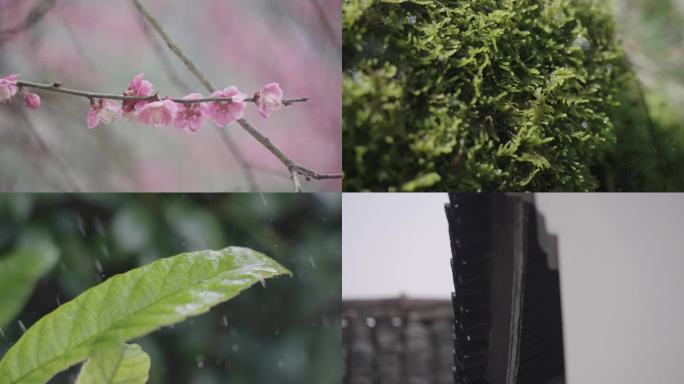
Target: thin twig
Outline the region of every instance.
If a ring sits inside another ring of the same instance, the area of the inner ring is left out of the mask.
[[[91,59],[87,53],[80,40],[79,37],[74,30],[72,26],[66,17],[62,17],[61,20],[67,31],[70,39],[73,45],[76,50],[81,56],[88,66],[93,72],[97,72],[98,70],[96,66]]]
[[[341,43],[338,38],[339,36],[335,28],[327,17],[326,13],[321,5],[318,0],[311,0],[312,3],[317,12],[326,32],[326,34],[333,43],[338,49],[341,47]]]
[[[6,29],[0,30],[0,40],[4,40],[11,36],[15,35],[28,29],[38,24],[55,4],[57,0],[43,0],[30,10],[24,20],[15,26]]]
[[[297,164],[287,156],[265,136],[258,130],[249,123],[246,119],[242,118],[237,120],[238,124],[249,133],[266,148],[273,154],[288,168],[294,188],[296,192],[301,192],[302,188],[299,180],[298,175],[302,175],[309,179],[337,179],[343,176],[340,174],[321,174],[303,166]],[[132,0],[135,6],[159,34],[168,46],[176,55],[207,89],[215,89],[214,85],[210,82],[206,75],[200,71],[192,61],[173,41],[161,25],[145,8],[139,0]],[[299,99],[301,102],[305,99]],[[292,100],[287,101],[292,103]]]
[[[298,178],[298,175],[304,175],[308,181],[310,179],[315,179],[319,180],[324,179],[338,179],[343,176],[340,174],[323,174],[303,166],[297,164],[283,153],[280,149],[271,142],[269,138],[265,136],[244,119],[239,119],[238,123],[254,137],[258,141],[272,153],[288,168],[296,192],[301,192],[301,185]]]
[[[205,88],[211,92],[217,88],[196,66],[173,41],[156,19],[146,9],[139,0],[132,0],[134,5],[139,11],[143,15],[162,38],[168,46],[185,65],[197,78],[205,87]]]
[[[144,17],[139,17],[139,23],[148,41],[155,52],[157,57],[169,78],[180,91],[187,92],[193,88],[183,80],[174,67],[158,41],[153,34]]]
[[[28,128],[34,138],[40,149],[47,157],[51,158],[54,163],[64,176],[75,192],[81,192],[81,189],[74,175],[73,175],[68,167],[58,155],[51,150],[31,120],[25,109],[21,108],[16,108],[17,112]]]
[[[251,166],[242,153],[241,149],[237,146],[231,137],[229,131],[219,128],[218,131],[224,143],[228,148],[230,152],[241,167],[244,176],[247,182],[249,189],[254,192],[260,192],[260,188],[257,183]]]
[[[180,91],[189,92],[192,88],[182,78],[175,69],[161,45],[153,34],[145,18],[141,15],[139,19],[141,27],[147,39],[161,63],[170,80]],[[249,190],[259,192],[260,190],[250,164],[245,159],[240,148],[235,144],[228,131],[219,128],[218,131],[228,151],[229,155],[233,157],[239,164],[248,186]],[[213,92],[213,89],[209,89],[209,92]]]
[[[39,89],[54,92],[79,96],[85,97],[89,99],[104,99],[132,101],[145,100],[158,100],[167,99],[177,103],[186,104],[191,104],[207,102],[233,102],[233,97],[207,97],[195,99],[171,98],[167,97],[165,98],[161,97],[156,93],[149,96],[127,96],[114,94],[93,92],[64,88],[60,82],[55,82],[51,84],[47,84],[18,80],[17,85],[21,87]],[[299,98],[297,99],[289,99],[281,101],[284,106],[289,106],[295,103],[307,102],[309,98]],[[256,103],[256,98],[244,98],[242,101]]]

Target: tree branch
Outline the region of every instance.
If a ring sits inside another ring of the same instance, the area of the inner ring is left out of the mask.
[[[146,37],[156,54],[169,78],[180,91],[189,92],[192,88],[181,77],[175,69],[163,48],[159,43],[150,28],[144,16],[140,15],[139,19],[139,23]],[[239,164],[248,186],[249,190],[259,192],[260,190],[250,164],[245,159],[240,148],[234,142],[230,135],[229,131],[219,128],[218,131],[226,147],[228,152]]]
[[[23,120],[41,151],[49,158],[51,158],[55,165],[61,172],[64,176],[66,181],[77,193],[82,191],[75,177],[72,173],[70,169],[58,155],[51,150],[33,123],[25,109],[21,108],[15,108],[16,111],[20,118]]]
[[[27,81],[17,80],[17,85],[21,87],[39,89],[47,91],[73,95],[85,97],[89,99],[104,99],[128,101],[149,100],[162,100],[157,93],[150,96],[128,96],[105,93],[100,93],[64,88],[60,82],[55,82],[51,84],[36,83]],[[228,97],[207,97],[196,99],[168,98],[168,99],[177,103],[186,104],[192,104],[206,102],[233,102],[232,98]],[[299,98],[297,99],[282,100],[283,105],[289,106],[295,103],[307,102],[309,98]],[[244,101],[256,103],[256,98],[245,98]]]
[[[343,176],[340,174],[322,174],[297,164],[287,156],[265,136],[245,119],[238,119],[239,125],[249,133],[284,164],[290,173],[292,182],[296,192],[301,192],[302,188],[299,180],[298,175],[302,175],[309,179],[337,179]],[[208,90],[216,89],[215,87],[203,72],[202,73],[191,60],[170,37],[155,17],[151,15],[139,0],[131,0],[136,7],[163,39],[167,45]],[[303,99],[297,99],[297,101],[292,100],[284,101],[285,106],[294,102],[306,101]]]
[[[57,0],[43,0],[33,7],[29,12],[23,21],[17,25],[6,29],[0,30],[0,40],[4,40],[11,36],[15,35],[28,29],[37,24],[38,24],[55,4]]]
[[[184,81],[174,67],[163,48],[154,35],[143,16],[138,16],[139,24],[151,46],[169,78],[180,91],[184,92],[188,92],[192,90],[192,87]]]
[[[184,52],[177,46],[159,23],[146,9],[139,0],[132,0],[134,5],[145,18],[152,26],[162,38],[167,45],[174,53],[205,87],[208,91],[212,92],[218,88],[213,84],[211,82],[204,73],[200,71]]]

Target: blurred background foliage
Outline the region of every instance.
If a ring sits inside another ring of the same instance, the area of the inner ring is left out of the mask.
[[[616,21],[618,38],[623,47],[638,82],[632,82],[622,95],[622,106],[612,119],[616,121],[617,144],[612,152],[608,154],[598,173],[601,180],[601,189],[623,191],[680,191],[684,189],[684,111],[681,107],[684,103],[684,0],[602,0],[612,10]],[[643,129],[629,129],[639,126]]]
[[[58,253],[58,260],[38,282],[23,310],[0,329],[0,356],[21,336],[22,326],[29,327],[45,314],[112,275],[146,264],[156,259],[188,251],[222,248],[229,245],[246,246],[265,253],[293,271],[294,277],[266,281],[264,288],[258,284],[206,314],[155,332],[138,341],[152,358],[151,383],[207,384],[272,382],[285,383],[337,383],[341,380],[340,321],[341,273],[341,200],[339,194],[294,195],[290,194],[188,194],[137,194],[52,195],[6,194],[0,197],[0,268],[17,255],[17,251],[26,255],[26,244],[39,245],[46,253]],[[72,383],[78,370],[77,366],[52,380],[53,384]],[[9,294],[1,291],[0,301]],[[26,261],[35,262],[35,258],[26,257]]]

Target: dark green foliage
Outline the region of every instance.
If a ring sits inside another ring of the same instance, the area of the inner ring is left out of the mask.
[[[599,161],[600,165],[594,170],[602,184],[599,189],[613,191],[680,191],[684,189],[684,150],[684,134],[681,123],[662,97],[642,89],[636,81],[631,81],[620,96],[621,107],[610,116],[616,128],[617,144]]]
[[[602,6],[580,0],[346,0],[343,5],[344,54],[343,103],[343,126],[345,190],[591,190],[611,184],[598,178],[612,174],[604,167],[622,161],[623,150],[616,150],[617,132],[638,142],[648,127],[624,120],[619,101],[636,94],[623,95],[635,85],[630,68],[616,39],[612,19]],[[628,110],[637,121],[647,119],[642,108]],[[647,143],[635,142],[630,150],[638,152]],[[628,188],[640,189],[637,181]],[[621,184],[623,180],[614,180],[613,185]]]

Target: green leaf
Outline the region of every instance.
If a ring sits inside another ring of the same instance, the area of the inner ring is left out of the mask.
[[[436,184],[441,180],[441,176],[434,172],[422,175],[411,181],[406,183],[402,186],[402,190],[409,192],[416,190],[416,189],[427,188]]]
[[[150,364],[150,357],[142,349],[138,344],[121,344],[109,348],[103,349],[98,351],[85,362],[76,381],[76,384],[145,384],[148,379]]]
[[[54,266],[58,258],[57,252],[54,247],[24,247],[16,250],[0,259],[0,327],[7,325],[22,309],[30,295],[37,280]]]
[[[189,317],[205,313],[212,307],[233,297],[256,282],[290,272],[275,261],[260,253],[246,248],[231,247],[218,251],[205,251],[186,253],[153,262],[147,265],[113,277],[85,292],[41,319],[26,332],[10,349],[0,363],[0,376],[5,384],[42,384],[59,372],[86,359],[101,348],[108,348],[144,335],[160,327],[177,323]]]

